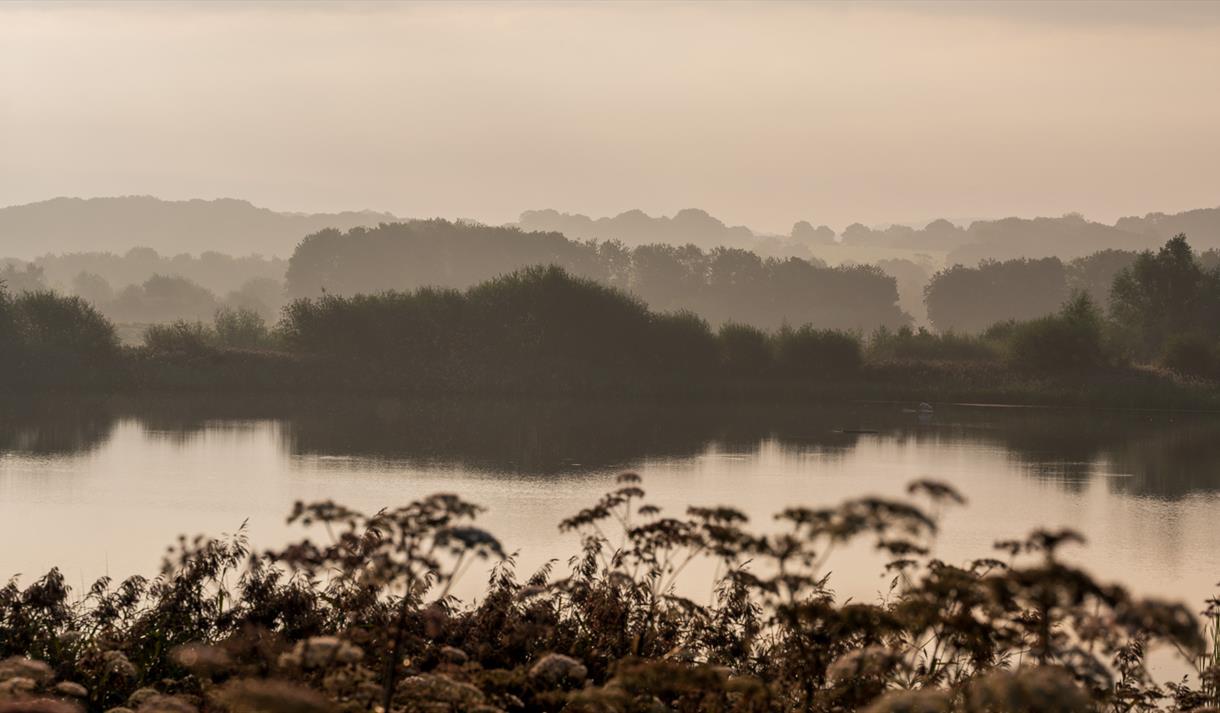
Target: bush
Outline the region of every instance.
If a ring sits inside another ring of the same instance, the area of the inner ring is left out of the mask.
[[[14,298],[0,286],[0,381],[22,386],[38,385],[93,384],[113,380],[116,375],[114,367],[120,354],[117,335],[112,324],[88,303],[76,297],[67,297],[43,290],[24,292]]]
[[[718,334],[720,353],[720,365],[725,374],[735,377],[756,378],[771,372],[773,364],[773,356],[768,337],[762,330],[748,325],[729,323],[722,326]]]
[[[1085,293],[1077,293],[1066,303],[1058,314],[1013,325],[1009,337],[1009,358],[1015,367],[1042,371],[1078,371],[1103,365],[1107,361],[1104,340],[1102,316],[1090,298]]]
[[[61,296],[49,291],[23,292],[12,302],[25,347],[43,355],[70,355],[81,361],[112,359],[118,352],[118,341],[113,325],[92,306],[80,298]]]
[[[875,360],[958,361],[982,361],[996,358],[997,352],[995,346],[986,339],[975,336],[957,334],[951,331],[944,333],[933,333],[922,327],[915,331],[905,326],[895,331],[882,327],[873,333],[868,344],[868,356]]]
[[[252,309],[240,308],[221,308],[215,315],[213,326],[215,341],[219,346],[232,348],[253,349],[267,346],[270,341],[270,334],[262,316]]]
[[[1169,340],[1161,360],[1162,365],[1173,372],[1185,376],[1210,379],[1220,376],[1220,348],[1215,341],[1201,334],[1193,333],[1173,337]]]
[[[655,318],[642,302],[618,290],[584,279],[573,277],[554,266],[528,268],[476,286],[466,293],[472,320],[468,327],[471,339],[483,351],[482,360],[494,358],[498,370],[501,363],[525,374],[543,374],[597,372],[604,378],[638,377],[656,357],[653,341],[659,331],[653,327]]]
[[[807,325],[796,329],[786,326],[773,336],[777,367],[783,375],[794,378],[818,378],[822,376],[849,373],[858,370],[862,363],[861,341],[852,334],[831,330],[817,330]]]
[[[201,322],[195,321],[178,320],[170,323],[151,325],[144,332],[144,344],[147,349],[158,354],[198,355],[213,352],[216,341],[215,332]]]
[[[715,373],[719,355],[719,347],[716,336],[712,333],[706,321],[692,312],[682,311],[678,313],[653,315],[648,349],[652,354],[655,367],[652,378],[659,378],[668,383],[688,383],[708,379]]]

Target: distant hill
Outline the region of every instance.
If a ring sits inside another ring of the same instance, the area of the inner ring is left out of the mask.
[[[963,229],[943,220],[935,221],[920,229],[897,225],[882,229],[872,229],[859,224],[848,226],[840,236],[844,247],[878,247],[930,251],[947,251],[946,263],[972,266],[985,259],[1001,260],[1055,256],[1067,260],[1085,256],[1107,249],[1140,250],[1159,246],[1178,233],[1187,233],[1192,245],[1201,250],[1220,247],[1220,209],[1203,209],[1174,214],[1152,213],[1142,217],[1124,217],[1112,225],[1091,221],[1077,214],[1054,217],[1021,218],[1013,217],[995,220],[976,220]]]
[[[0,256],[28,259],[48,253],[112,251],[122,254],[134,246],[149,246],[164,255],[213,251],[237,255],[258,254],[287,257],[304,236],[329,227],[342,230],[400,220],[392,214],[367,211],[326,214],[280,213],[235,199],[167,201],[148,196],[90,198],[59,198],[23,205],[0,208]]]
[[[1186,211],[1176,214],[1150,213],[1142,217],[1123,217],[1116,222],[1116,228],[1127,232],[1151,237],[1158,241],[1162,241],[1182,232],[1189,236],[1191,244],[1198,248],[1213,248],[1220,247],[1220,208],[1206,208]]]
[[[574,240],[618,240],[630,247],[652,244],[695,245],[705,250],[721,246],[746,248],[766,257],[820,258],[829,262],[867,262],[920,253],[971,266],[984,259],[1056,257],[1071,259],[1107,249],[1135,250],[1155,247],[1183,231],[1198,250],[1220,248],[1220,207],[1169,214],[1152,212],[1142,217],[1124,217],[1111,226],[1076,216],[976,220],[966,227],[941,219],[918,228],[899,224],[875,229],[855,222],[836,235],[835,230],[800,220],[788,235],[766,235],[744,226],[730,226],[702,209],[685,209],[672,216],[650,216],[638,209],[599,219],[550,209],[525,211],[516,225],[525,231],[556,232]],[[134,246],[149,246],[164,256],[212,251],[238,256],[254,254],[287,258],[303,237],[330,227],[342,231],[403,220],[389,213],[369,211],[309,214],[277,212],[235,199],[168,201],[146,196],[87,199],[61,198],[0,209],[0,256],[28,259],[49,253],[108,252],[123,254]]]
[[[1094,222],[1074,213],[1060,217],[1012,218],[972,221],[967,228],[941,218],[918,228],[901,224],[877,228],[854,222],[837,235],[827,226],[814,227],[806,221],[798,222],[788,236],[762,235],[744,226],[729,226],[702,210],[686,209],[670,217],[652,217],[636,209],[611,217],[595,218],[548,209],[523,212],[517,225],[525,230],[555,231],[574,239],[618,240],[629,246],[657,243],[692,244],[706,249],[719,246],[741,247],[774,257],[790,254],[828,258],[827,249],[835,252],[838,261],[860,261],[864,254],[872,255],[878,251],[903,251],[947,255],[947,264],[974,265],[985,259],[1037,258],[1055,256],[1068,260],[1108,249],[1139,250],[1158,246],[1182,231],[1198,249],[1220,248],[1220,207],[1172,214],[1157,213],[1120,219],[1115,225]]]

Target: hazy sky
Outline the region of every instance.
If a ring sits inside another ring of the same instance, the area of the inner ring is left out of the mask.
[[[602,216],[637,207],[653,214],[700,206],[730,222],[783,232],[800,218],[841,228],[848,223],[1082,212],[1094,219],[1220,205],[1220,3],[1016,4],[497,4],[478,4],[0,4],[0,206],[64,195],[151,194],[167,198],[232,196],[281,210],[383,209],[407,216],[469,217],[492,222],[512,221],[524,209],[547,207]]]

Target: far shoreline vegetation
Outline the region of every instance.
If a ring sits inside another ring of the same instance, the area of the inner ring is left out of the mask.
[[[1095,295],[1074,291],[1055,314],[1026,320],[1006,320],[971,334],[884,326],[868,332],[786,325],[768,330],[729,321],[715,329],[692,311],[658,312],[620,289],[549,266],[528,267],[463,289],[429,288],[350,296],[325,293],[288,302],[274,325],[255,309],[222,306],[211,322],[180,320],[148,327],[140,346],[120,346],[115,325],[87,301],[46,291],[0,292],[0,391],[9,393],[348,392],[352,394],[642,397],[655,396],[713,399],[927,401],[1128,408],[1220,409],[1220,269],[1204,265],[1180,235],[1155,252],[1143,252],[1115,275],[1104,312]]]

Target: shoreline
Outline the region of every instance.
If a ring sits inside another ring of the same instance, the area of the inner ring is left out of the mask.
[[[0,389],[0,399],[24,401],[62,398],[158,400],[201,397],[239,404],[244,400],[276,399],[289,403],[301,400],[332,399],[455,402],[474,401],[519,403],[567,402],[595,404],[756,406],[887,405],[910,407],[925,402],[937,407],[992,409],[1048,409],[1122,412],[1220,414],[1220,384],[1184,381],[1139,368],[1116,369],[1077,379],[1023,373],[993,364],[902,364],[866,365],[859,373],[837,379],[785,380],[729,380],[695,383],[647,384],[627,389],[604,386],[584,388],[569,384],[471,383],[454,389],[435,382],[376,384],[381,372],[368,372],[363,378],[337,377],[334,371],[302,368],[303,359],[268,360],[254,370],[209,369],[196,364],[161,364],[152,370],[123,368],[111,384],[30,385],[24,388]],[[274,378],[260,378],[269,374],[266,366],[280,366]],[[189,369],[193,377],[178,379]]]

